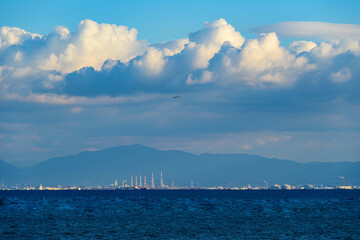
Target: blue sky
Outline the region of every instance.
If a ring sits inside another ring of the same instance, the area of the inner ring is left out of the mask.
[[[52,157],[126,144],[138,143],[162,149],[176,149],[197,153],[208,152],[217,153],[246,152],[265,156],[292,159],[300,162],[319,161],[359,161],[360,149],[360,81],[360,32],[359,1],[118,1],[0,1],[0,158],[13,163],[39,161]],[[180,99],[172,99],[173,95],[179,95]]]
[[[62,1],[33,1],[16,0],[12,1],[0,1],[1,12],[0,21],[2,26],[18,27],[34,33],[45,34],[51,32],[54,26],[63,25],[74,31],[81,20],[90,19],[100,23],[107,23],[135,27],[139,32],[139,38],[144,38],[153,43],[186,37],[188,33],[200,29],[204,22],[213,21],[220,18],[224,18],[229,22],[246,37],[254,36],[248,30],[253,27],[288,21],[314,21],[338,23],[360,24],[358,13],[360,6],[359,0],[341,2],[329,0],[323,1],[224,1],[177,1],[105,1],[101,2],[92,0],[86,1],[79,0],[75,1],[66,0]]]

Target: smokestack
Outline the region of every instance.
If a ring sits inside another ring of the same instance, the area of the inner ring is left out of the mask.
[[[147,186],[146,179],[146,175],[144,175],[144,185],[145,189]]]
[[[163,188],[164,186],[163,179],[163,175],[161,170],[161,180],[160,187]]]
[[[142,186],[142,175],[140,175],[140,189]]]
[[[131,175],[131,187],[134,187],[133,182],[133,175]]]
[[[155,186],[154,175],[152,171],[152,181],[151,188],[153,188],[154,190]]]
[[[135,179],[135,187],[137,188],[138,187],[137,176],[136,174]]]

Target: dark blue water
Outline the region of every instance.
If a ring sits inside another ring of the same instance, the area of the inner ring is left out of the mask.
[[[0,191],[0,198],[2,202],[0,209],[0,239],[153,239],[307,239],[360,239],[360,190],[325,190],[261,191],[202,191],[198,190],[184,191],[151,191]]]

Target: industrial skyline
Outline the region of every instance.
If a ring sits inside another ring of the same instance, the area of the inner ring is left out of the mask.
[[[127,180],[125,179],[124,178],[122,187],[139,188],[155,189],[159,189],[170,188],[169,185],[164,184],[163,175],[162,171],[160,171],[160,178],[158,186],[157,184],[156,186],[155,181],[154,172],[151,172],[151,185],[148,185],[146,179],[146,175],[138,174],[135,175],[135,185],[132,180],[134,175],[131,175],[130,178],[130,185],[126,184]],[[117,183],[118,181],[118,179],[116,178],[114,183],[114,187],[118,187]],[[174,180],[172,180],[172,184],[171,185],[173,189],[174,187]],[[139,176],[139,184],[137,181],[137,176]],[[143,178],[143,182],[142,180]]]
[[[297,186],[292,185],[288,184],[274,184],[270,186],[268,181],[264,180],[264,185],[259,185],[251,186],[250,184],[246,184],[241,186],[226,187],[220,186],[209,187],[195,186],[193,178],[190,181],[189,186],[185,186],[175,185],[174,180],[168,180],[169,184],[164,184],[163,173],[164,172],[160,171],[160,178],[158,186],[155,183],[154,172],[151,172],[152,179],[150,186],[146,182],[146,175],[138,174],[130,175],[130,185],[126,184],[128,179],[122,179],[122,185],[118,185],[118,178],[115,178],[114,183],[106,186],[96,185],[98,186],[76,186],[62,187],[59,185],[55,187],[44,186],[41,183],[38,187],[30,185],[30,186],[25,185],[21,185],[7,186],[4,181],[3,176],[0,187],[0,190],[92,190],[90,189],[97,190],[112,190],[110,189],[117,190],[138,190],[142,189],[151,190],[191,190],[195,189],[202,190],[294,190],[315,189],[319,190],[330,189],[344,189],[342,190],[360,189],[360,186],[352,185],[346,185],[345,181],[345,177],[339,176],[341,180],[341,184],[330,186],[326,186],[323,184],[318,184],[318,187],[311,184],[297,184]],[[133,176],[135,176],[135,185],[133,180]],[[137,180],[139,175],[139,183]]]

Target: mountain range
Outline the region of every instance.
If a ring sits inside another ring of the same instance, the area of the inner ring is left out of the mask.
[[[220,185],[224,186],[261,185],[266,181],[270,184],[290,184],[294,185],[309,184],[340,185],[341,181],[340,176],[344,176],[349,184],[360,185],[360,162],[320,162],[300,163],[293,161],[262,157],[257,155],[243,154],[202,154],[198,155],[176,150],[159,150],[138,144],[134,145],[114,147],[98,151],[83,152],[74,155],[52,158],[33,166],[20,169],[0,159],[0,174],[7,185],[14,184],[27,184],[53,186],[60,185],[64,186],[71,185],[107,185],[112,183],[117,179],[120,185],[124,179],[130,185],[130,176],[147,176],[147,184],[151,183],[151,172],[155,174],[155,184],[160,185],[160,172],[164,173],[164,184],[170,185],[172,181],[181,186],[189,186],[192,179],[195,186],[213,186]]]

